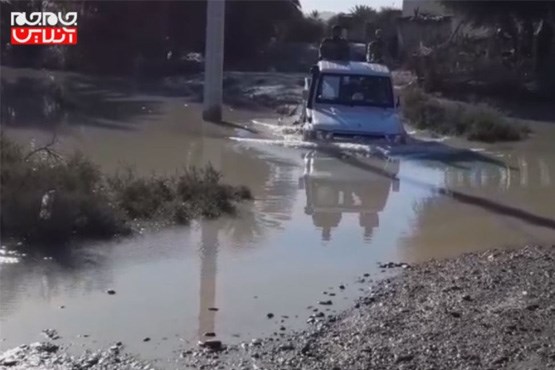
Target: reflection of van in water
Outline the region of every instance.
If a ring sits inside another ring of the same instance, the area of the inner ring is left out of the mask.
[[[346,163],[340,159],[335,157],[312,151],[305,156],[305,172],[299,183],[300,187],[305,189],[307,199],[305,213],[311,216],[315,226],[322,229],[322,239],[327,240],[331,239],[331,229],[338,227],[344,213],[358,214],[359,226],[364,229],[364,238],[369,240],[375,228],[379,226],[379,214],[385,207],[390,190],[399,191],[399,181],[396,177],[399,170],[399,163],[395,161],[383,161],[378,159],[366,158],[360,163],[360,167]]]

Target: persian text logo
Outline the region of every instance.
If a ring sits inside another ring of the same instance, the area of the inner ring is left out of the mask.
[[[77,44],[77,12],[68,12],[64,14],[51,12],[34,12],[30,13],[20,12],[11,12],[11,45],[73,45]]]

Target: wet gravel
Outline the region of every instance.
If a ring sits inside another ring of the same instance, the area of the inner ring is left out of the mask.
[[[429,262],[414,266],[403,264],[389,264],[383,268],[399,270],[399,275],[375,283],[368,294],[357,301],[353,308],[338,315],[319,312],[308,317],[309,328],[303,332],[287,334],[262,339],[256,338],[237,345],[228,345],[212,339],[200,342],[195,348],[186,348],[171,368],[204,369],[270,370],[275,369],[320,369],[324,370],[361,369],[555,369],[555,247],[528,247],[516,250],[468,254],[455,259]],[[85,353],[79,357],[72,357],[62,348],[47,342],[18,347],[0,355],[0,369],[150,369],[154,367],[125,354],[121,342],[103,351]]]
[[[468,254],[455,259],[429,262],[416,266],[394,264],[386,267],[400,269],[400,275],[376,283],[369,294],[358,301],[354,308],[338,316],[313,317],[308,321],[313,323],[308,330],[279,338],[270,338],[243,343],[238,346],[230,346],[221,351],[195,350],[183,353],[183,365],[189,368],[210,369],[320,369],[324,370],[361,369],[555,369],[555,247],[528,247],[518,250]]]
[[[79,356],[75,356],[69,355],[67,349],[51,342],[39,342],[28,345],[23,345],[0,354],[0,369],[21,370],[27,369],[42,370],[94,370],[98,369],[131,370],[139,369],[144,370],[154,369],[154,367],[127,354],[123,353],[123,345],[119,342],[107,349],[94,352],[87,351]]]

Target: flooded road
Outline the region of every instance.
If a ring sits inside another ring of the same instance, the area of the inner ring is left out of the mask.
[[[225,342],[237,342],[288,330],[302,328],[314,308],[331,312],[347,308],[370,282],[356,282],[367,272],[372,280],[383,275],[377,262],[396,261],[412,262],[455,255],[470,251],[535,243],[545,244],[555,241],[555,151],[551,139],[555,133],[555,123],[533,123],[534,136],[522,143],[472,146],[451,139],[414,145],[388,154],[388,158],[352,154],[346,147],[320,148],[299,144],[295,135],[284,135],[271,113],[225,109],[226,125],[201,124],[199,105],[183,97],[124,93],[117,86],[100,93],[97,88],[86,92],[98,108],[85,104],[55,121],[60,151],[81,150],[107,173],[129,164],[142,174],[170,173],[184,166],[211,163],[230,183],[248,185],[256,200],[241,209],[238,217],[167,229],[113,242],[90,242],[62,251],[51,260],[36,256],[13,263],[0,263],[0,350],[41,339],[41,330],[55,327],[62,341],[78,350],[122,341],[129,351],[150,359],[160,359],[160,367],[177,352],[193,345],[207,332],[214,332]],[[7,128],[8,135],[22,142],[48,143],[53,129],[17,112]],[[322,299],[334,301],[331,306],[317,305]],[[116,290],[116,295],[105,294],[108,289]],[[462,152],[453,148],[473,149]]]

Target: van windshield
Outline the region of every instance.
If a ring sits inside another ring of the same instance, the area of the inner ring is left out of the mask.
[[[348,105],[351,106],[371,106],[391,108],[394,107],[393,94],[390,78],[382,76],[354,75],[330,74],[322,74],[317,91],[316,98],[316,103]]]

